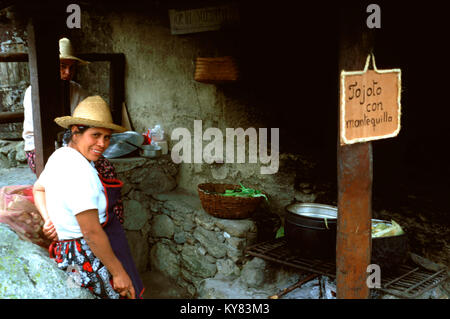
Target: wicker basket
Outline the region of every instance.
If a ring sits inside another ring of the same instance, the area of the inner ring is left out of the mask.
[[[198,185],[198,191],[202,206],[206,212],[215,217],[230,219],[241,219],[248,218],[256,210],[263,200],[263,197],[248,197],[226,196],[219,195],[225,192],[225,190],[236,189],[240,188],[240,185],[226,184],[204,183]]]
[[[208,83],[223,83],[237,81],[239,74],[237,66],[233,58],[229,56],[224,57],[210,58],[198,57],[196,60],[196,66],[195,70],[194,79],[199,82]]]

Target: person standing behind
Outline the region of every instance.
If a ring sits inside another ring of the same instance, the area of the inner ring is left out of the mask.
[[[72,80],[79,65],[86,65],[90,63],[75,56],[74,50],[70,41],[68,38],[62,38],[59,40],[60,62],[60,78],[64,81],[69,81],[70,85],[70,110],[72,114],[77,105],[89,95],[87,91],[83,89],[81,85]],[[25,90],[24,101],[24,116],[23,131],[22,135],[24,140],[24,150],[26,154],[28,164],[31,169],[36,175],[34,133],[32,106],[31,89],[31,85]],[[95,167],[101,176],[106,179],[113,179],[118,178],[114,167],[102,154],[95,163]],[[120,198],[114,207],[114,211],[118,217],[120,222],[123,223],[123,204]]]
[[[60,78],[64,81],[69,81],[70,93],[70,103],[71,115],[77,105],[89,95],[77,82],[72,81],[78,65],[85,65],[89,63],[75,56],[73,48],[69,39],[67,38],[63,38],[59,40],[60,62]],[[33,122],[32,97],[31,92],[32,89],[30,85],[25,91],[23,104],[24,108],[24,119],[22,136],[24,140],[24,150],[26,154],[28,164],[32,171],[36,174],[35,159],[34,129]]]

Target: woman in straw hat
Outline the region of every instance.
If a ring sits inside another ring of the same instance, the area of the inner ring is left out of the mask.
[[[75,269],[83,286],[100,298],[116,298],[127,296],[131,298],[141,298],[144,288],[133,260],[123,228],[112,208],[120,193],[122,183],[118,180],[105,180],[100,177],[93,164],[108,146],[112,132],[122,132],[126,129],[113,123],[109,107],[100,96],[93,96],[85,99],[78,105],[71,116],[57,117],[54,122],[70,131],[67,146],[58,149],[50,156],[44,169],[34,186],[35,203],[45,221],[46,232],[55,234],[59,240],[53,242],[49,249],[51,257],[55,259],[59,268],[64,270]]]

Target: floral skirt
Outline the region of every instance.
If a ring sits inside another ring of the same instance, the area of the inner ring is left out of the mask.
[[[79,286],[89,289],[93,294],[99,298],[106,299],[120,299],[120,294],[113,290],[112,277],[107,269],[93,253],[86,242],[82,237],[77,239],[54,242],[49,249],[50,255],[57,263],[58,268],[68,273],[69,277],[67,284]]]
[[[36,174],[36,170],[35,157],[36,157],[35,150],[31,150],[33,151],[25,151],[26,156],[28,165],[34,174]]]

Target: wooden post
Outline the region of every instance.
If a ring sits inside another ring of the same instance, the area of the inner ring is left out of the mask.
[[[30,79],[32,90],[33,120],[36,157],[36,172],[38,177],[43,169],[48,158],[53,152],[55,148],[55,141],[58,128],[53,118],[63,115],[60,92],[59,55],[58,41],[59,37],[58,29],[60,22],[57,17],[64,14],[64,10],[59,10],[60,8],[54,4],[50,5],[39,4],[34,6],[33,13],[28,26],[29,61]]]
[[[113,118],[114,123],[121,123],[122,118],[121,117],[122,104],[124,101],[124,90],[125,68],[125,58],[123,54],[115,54],[112,58],[110,64],[110,105],[111,111]]]
[[[339,133],[337,152],[338,198],[338,212],[336,252],[337,298],[346,299],[364,299],[369,297],[369,289],[366,282],[367,278],[367,267],[370,263],[371,256],[372,180],[372,146],[370,142],[341,146],[339,140]],[[340,28],[339,71],[363,70],[366,59],[372,48],[372,39],[370,34],[364,30],[365,24],[363,11],[343,7],[341,13]]]

